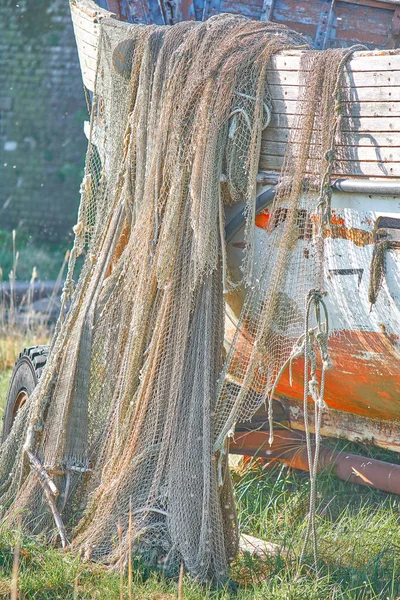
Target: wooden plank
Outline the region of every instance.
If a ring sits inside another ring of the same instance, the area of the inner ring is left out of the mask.
[[[335,0],[322,0],[320,13],[317,25],[317,29],[314,44],[317,49],[325,49],[329,40],[332,23],[333,15],[333,9],[335,4]]]
[[[381,147],[377,148],[372,145],[370,146],[349,147],[343,146],[338,146],[338,153],[342,153],[346,156],[351,153],[352,157],[352,161],[359,160],[364,162],[367,161],[388,163],[393,162],[400,162],[400,147]],[[271,155],[283,157],[286,150],[287,144],[283,142],[272,142],[262,140],[261,153],[265,156]]]
[[[272,14],[273,9],[275,0],[264,0],[262,9],[260,17],[260,21],[267,21],[271,20]]]
[[[263,0],[221,0],[217,6],[217,13],[224,13],[224,12],[237,14],[241,14],[252,19],[258,20],[261,14],[263,2]]]
[[[333,175],[350,176],[383,177],[400,177],[400,162],[385,163],[357,161],[343,161],[341,164],[336,166]],[[280,156],[275,156],[260,154],[259,170],[278,171],[282,168],[283,158]]]
[[[84,48],[82,40],[80,36],[76,36],[76,40],[80,65],[81,69],[83,83],[88,90],[94,92],[94,87],[96,68],[96,59],[90,56],[87,56]]]
[[[363,175],[370,176],[379,176],[396,177],[400,176],[400,161],[394,162],[360,161],[343,160],[337,162],[334,173],[342,173]],[[262,153],[260,156],[260,169],[273,171],[280,170],[282,166],[283,157],[269,154]]]
[[[79,39],[80,40],[84,40],[86,44],[91,46],[97,50],[99,37],[98,34],[95,35],[84,30],[75,22],[73,20],[73,24],[75,35],[75,37]]]
[[[70,0],[70,6],[71,12],[73,11],[83,15],[83,16],[95,19],[99,17],[108,17],[115,18],[116,14],[110,11],[100,7],[95,1],[91,0]]]
[[[364,72],[400,70],[400,50],[391,50],[389,51],[375,51],[355,52],[347,67],[353,72]],[[300,67],[300,58],[304,51],[298,51],[292,50],[279,53],[272,57],[269,70],[294,71],[298,71]]]
[[[352,115],[354,117],[400,117],[400,99],[399,101],[385,102],[354,102],[344,103],[343,110],[344,114],[348,116]],[[297,114],[297,101],[293,100],[273,100],[273,112],[279,114],[288,114],[292,115]]]
[[[349,63],[349,67],[352,72],[359,71],[372,71],[376,70],[383,71],[400,69],[400,51],[375,52],[367,51],[365,52],[357,52]],[[92,45],[95,45],[94,39],[98,38],[98,25],[95,21],[99,17],[112,16],[112,13],[98,9],[95,16],[91,16],[82,11],[79,7],[71,4],[71,14],[73,20],[79,28],[95,37],[92,40]],[[301,51],[287,51],[275,56],[272,60],[272,67],[275,69],[298,71],[299,67]]]
[[[350,88],[350,95],[353,100],[358,102],[381,101],[399,101],[400,97],[400,86],[396,87],[379,86],[379,87]],[[272,100],[297,100],[299,95],[300,88],[296,86],[283,86],[279,84],[268,85]]]
[[[280,0],[275,3],[274,12],[274,21],[285,24],[285,25],[303,33],[310,34],[314,40],[318,19],[319,21],[321,3],[308,0],[284,1]]]
[[[344,71],[342,81],[344,87],[354,87],[358,88],[365,87],[375,87],[386,86],[384,87],[400,86],[400,70],[394,70],[392,71],[373,71],[369,72],[355,71]],[[267,80],[269,85],[295,86],[299,88],[299,71],[268,70],[267,75]]]
[[[369,72],[374,71],[400,70],[400,51],[389,51],[384,53],[380,52],[357,52],[349,64],[349,68],[352,72],[365,71]],[[99,31],[99,26],[94,20],[71,4],[71,12],[74,25],[81,31],[86,32],[85,38],[88,44],[96,48]],[[301,51],[287,51],[274,56],[271,62],[271,70],[290,71],[299,71],[300,57]]]
[[[341,130],[347,132],[365,132],[367,133],[400,131],[400,123],[396,118],[388,117],[358,117],[355,121],[348,117],[343,117],[341,121]],[[269,127],[272,128],[291,128],[297,126],[297,119],[296,115],[273,113]]]
[[[330,408],[323,412],[321,428],[321,435],[331,436],[335,438],[342,437],[350,441],[365,442],[368,440],[375,445],[400,453],[400,448],[398,432],[398,416],[391,418],[394,420],[386,420],[366,417],[361,414],[356,414],[337,410]],[[285,410],[289,416],[290,422],[290,427],[296,430],[304,430],[305,424],[303,409],[300,402],[285,399],[284,404]],[[314,433],[314,413],[311,402],[309,411],[310,417],[310,430]],[[397,205],[393,212],[397,211]]]
[[[375,0],[378,1],[380,3],[385,4],[400,5],[400,0]],[[351,2],[351,0],[341,0],[344,1]]]
[[[175,17],[176,21],[184,21],[195,20],[195,9],[193,0],[177,0],[176,4],[175,2],[176,13]]]
[[[400,0],[343,0],[339,1],[350,4],[355,4],[381,9],[394,10],[396,4],[400,4]]]
[[[394,132],[376,132],[372,134],[352,132],[350,133],[343,133],[341,139],[341,145],[358,147],[361,146],[370,146],[372,145],[377,148],[382,147],[400,147],[400,134],[399,130]],[[263,141],[274,141],[287,143],[291,130],[287,128],[283,128],[267,127],[263,134]]]
[[[96,61],[97,59],[98,48],[91,45],[87,43],[85,36],[79,34],[81,33],[77,32],[77,28],[75,28],[75,37],[79,52],[81,52],[86,56],[90,57]]]
[[[239,540],[239,549],[242,554],[246,552],[252,555],[256,555],[264,559],[269,556],[285,555],[286,551],[277,544],[265,541],[250,535],[245,534],[241,534]]]
[[[92,71],[88,71],[82,68],[81,67],[82,80],[84,85],[90,92],[94,92],[95,80],[95,75]]]
[[[98,23],[94,22],[94,20],[86,15],[85,15],[80,11],[72,9],[74,8],[71,5],[71,15],[73,23],[77,25],[81,29],[94,36],[98,38],[100,28]]]
[[[373,7],[361,6],[353,3],[349,4],[338,1],[335,13],[338,24],[335,34],[335,41],[339,42],[344,41],[350,44],[361,43],[365,43],[385,47],[391,27],[391,23],[393,15],[393,9],[388,10],[383,8],[379,10]]]
[[[87,43],[86,40],[87,32],[82,30],[73,23],[74,27],[75,37],[76,44],[78,49],[79,60],[81,67],[82,71],[96,71],[97,65],[97,48]]]
[[[90,92],[94,92],[95,82],[95,72],[84,67],[81,65],[82,80],[84,85]]]
[[[91,70],[96,71],[97,65],[97,51],[94,58],[91,54],[87,54],[86,49],[88,48],[85,44],[81,39],[76,38],[77,44],[80,63],[85,65],[85,67]]]

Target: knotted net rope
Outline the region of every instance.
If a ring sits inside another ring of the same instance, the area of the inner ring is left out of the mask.
[[[303,90],[273,208],[266,262],[260,266],[253,241],[257,175],[262,133],[274,108],[267,83],[267,68],[273,55],[282,50],[308,46],[302,37],[282,25],[255,22],[234,15],[219,15],[204,23],[181,23],[170,27],[126,25],[108,19],[102,23],[90,135],[80,208],[61,311],[47,367],[29,403],[19,411],[11,433],[0,449],[0,500],[9,523],[18,516],[32,532],[50,531],[90,558],[116,564],[127,559],[129,544],[149,562],[174,574],[183,560],[186,568],[200,580],[223,580],[237,549],[237,524],[225,449],[227,437],[237,420],[249,419],[270,392],[276,378],[304,329],[304,300],[309,289],[322,287],[323,237],[319,192],[329,162],[326,156],[338,125],[331,100],[343,55],[342,51],[306,52],[301,68]],[[243,270],[247,293],[235,340],[224,363],[224,285],[229,285],[223,230],[224,204],[244,200],[247,213]],[[84,255],[84,264],[76,286],[73,281],[78,256]]]

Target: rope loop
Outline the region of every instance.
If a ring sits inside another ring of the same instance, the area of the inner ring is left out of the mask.
[[[318,571],[318,555],[316,525],[315,519],[316,515],[317,484],[316,480],[318,471],[321,437],[322,414],[326,406],[324,399],[325,372],[332,367],[328,349],[329,327],[328,312],[324,299],[326,292],[316,289],[310,289],[306,297],[305,310],[305,329],[304,338],[305,342],[304,355],[304,385],[303,408],[308,460],[310,475],[310,493],[309,512],[306,532],[300,559],[300,565],[302,564],[310,536],[312,536],[314,561],[314,569]],[[310,396],[314,404],[314,421],[315,441],[312,445],[308,409],[308,400]],[[322,365],[320,383],[317,378],[317,357],[319,353]],[[309,327],[313,315],[315,326]]]

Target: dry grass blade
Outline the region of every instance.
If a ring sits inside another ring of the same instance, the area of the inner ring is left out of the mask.
[[[13,563],[11,584],[10,591],[10,600],[18,600],[18,577],[19,573],[20,551],[20,536],[18,533],[16,540],[14,550],[14,554]]]
[[[78,586],[79,576],[77,575],[74,581],[73,599],[76,600],[78,600]]]
[[[184,563],[182,560],[180,567],[178,585],[178,600],[183,600],[183,588],[184,568]]]
[[[352,469],[355,475],[359,477],[366,483],[372,486],[374,485],[366,476],[361,473],[354,467],[352,467]]]
[[[122,527],[120,523],[119,522],[117,527],[118,529],[119,542],[120,550],[121,553],[119,563],[120,569],[119,596],[119,600],[123,600],[123,583],[124,569],[122,555]]]
[[[132,501],[130,497],[129,506],[129,512],[128,535],[128,588],[129,600],[132,600]]]

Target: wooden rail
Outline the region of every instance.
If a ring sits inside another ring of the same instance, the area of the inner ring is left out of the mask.
[[[396,50],[356,52],[346,68],[344,80],[350,99],[345,105],[345,114],[342,124],[343,134],[341,157],[336,166],[334,174],[338,176],[387,177],[400,177],[400,51]],[[264,132],[260,160],[260,170],[278,172],[281,168],[284,155],[291,128],[295,126],[296,105],[299,94],[300,64],[301,51],[287,51],[273,57],[267,74],[274,112],[270,125]],[[92,0],[70,0],[71,11],[84,85],[93,92],[97,60],[97,47],[101,20],[105,18],[115,18],[114,14],[99,8]]]

